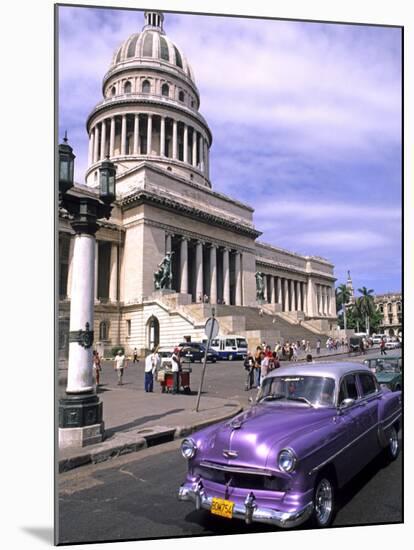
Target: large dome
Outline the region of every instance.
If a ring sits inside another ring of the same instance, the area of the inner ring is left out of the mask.
[[[182,73],[194,82],[194,76],[191,68],[186,58],[182,52],[166,35],[162,27],[163,21],[163,14],[156,12],[145,12],[146,23],[143,28],[142,32],[133,34],[116,49],[113,56],[110,68],[110,72],[119,66],[124,67],[134,63],[147,64],[157,63],[167,67],[167,66]]]

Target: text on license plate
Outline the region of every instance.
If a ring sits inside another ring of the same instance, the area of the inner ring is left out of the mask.
[[[211,509],[211,513],[224,517],[228,518],[232,518],[234,502],[214,497],[212,500]]]

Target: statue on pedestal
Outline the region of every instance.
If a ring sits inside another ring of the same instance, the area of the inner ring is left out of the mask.
[[[165,256],[159,265],[157,270],[154,274],[154,289],[159,290],[166,289],[171,290],[172,278],[172,256],[175,252],[167,252]]]
[[[265,290],[264,278],[264,274],[260,272],[256,272],[255,277],[256,275],[256,295],[258,301],[262,300],[262,302],[265,298],[264,294]]]

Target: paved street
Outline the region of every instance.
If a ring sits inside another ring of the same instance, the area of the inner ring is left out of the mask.
[[[176,495],[178,487],[184,479],[186,464],[179,451],[179,440],[153,448],[93,467],[87,466],[61,476],[59,505],[61,522],[60,535],[61,542],[118,540],[205,535],[215,535],[273,531],[278,529],[256,523],[248,527],[243,521],[234,520],[230,521],[212,516],[206,511],[196,511],[191,503],[178,502]],[[334,526],[359,525],[370,523],[399,522],[402,518],[401,485],[401,456],[397,461],[384,468],[381,460],[376,460],[343,489],[340,495],[340,508],[334,522]]]
[[[269,531],[273,529],[264,525],[247,526],[241,521],[227,521],[212,517],[208,512],[196,512],[191,503],[179,503],[176,496],[177,490],[184,478],[186,465],[179,451],[180,441],[176,440],[99,464],[80,467],[59,476],[60,543],[186,536]],[[339,494],[339,509],[334,525],[347,525],[388,522],[398,522],[402,520],[401,479],[402,460],[400,456],[397,461],[385,468],[381,460],[374,461]],[[225,398],[240,402],[244,407],[248,406],[248,398],[257,391],[244,392],[245,373],[241,361],[208,364],[203,394],[205,398]],[[143,393],[143,361],[137,365],[131,365],[126,371],[124,387],[116,387],[116,377],[110,362],[104,364],[102,398],[111,394],[121,396],[124,391],[136,393],[136,400],[147,400],[156,396]],[[194,364],[191,383],[194,395],[188,397],[188,408],[194,408],[202,368],[200,364]],[[335,358],[349,360],[348,355]],[[360,361],[359,357],[350,357],[354,361]],[[119,406],[122,413],[122,398]],[[156,385],[155,392],[160,392]],[[162,396],[167,399],[172,396]]]

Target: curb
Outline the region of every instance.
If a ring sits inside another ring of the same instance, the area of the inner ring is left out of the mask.
[[[224,415],[185,426],[180,426],[158,430],[157,427],[149,428],[144,429],[137,433],[116,433],[111,440],[104,441],[93,449],[89,451],[84,452],[80,449],[80,454],[72,457],[59,460],[58,465],[58,469],[59,473],[63,473],[84,465],[93,464],[97,464],[127,454],[172,441],[188,435],[199,429],[201,429],[218,422],[230,418],[243,411],[243,407],[240,404],[235,406],[234,410]]]

